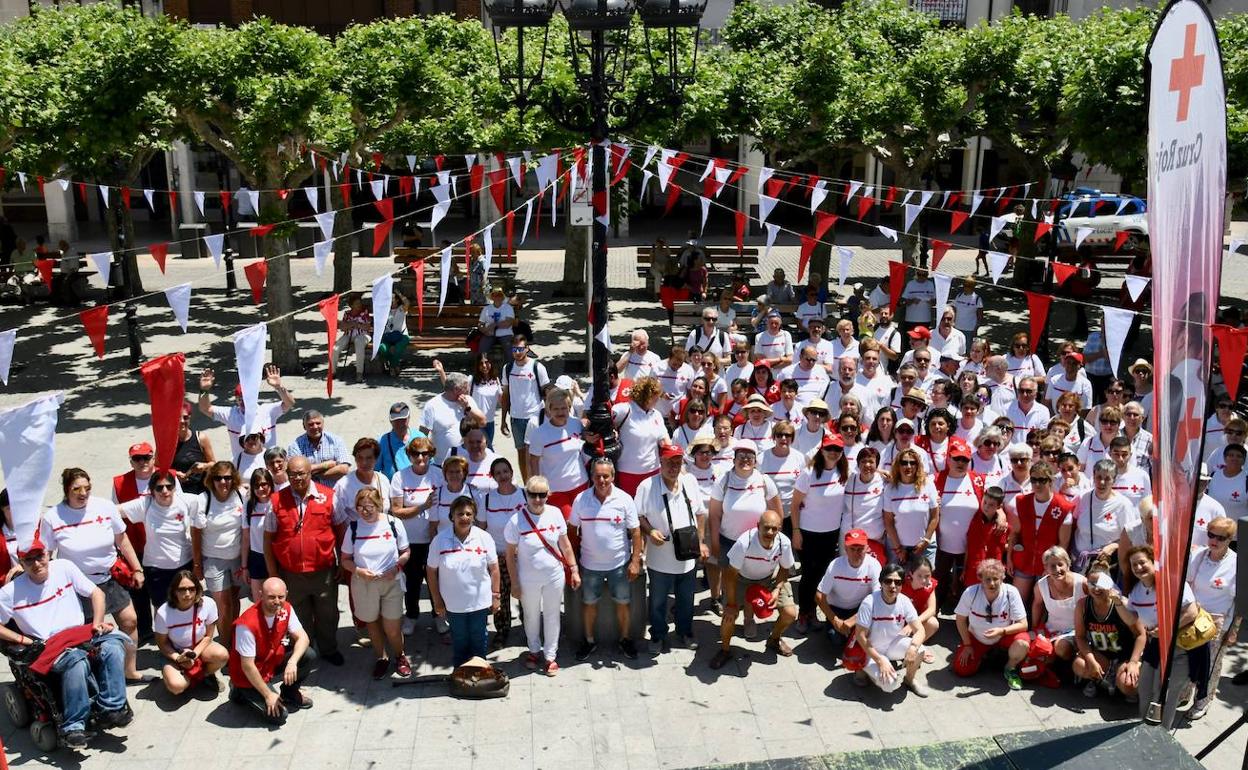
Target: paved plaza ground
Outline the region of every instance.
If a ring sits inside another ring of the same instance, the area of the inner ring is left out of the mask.
[[[925,700],[858,689],[845,672],[831,669],[830,643],[820,634],[790,639],[798,654],[779,661],[758,643],[737,640],[738,659],[717,673],[708,669],[718,618],[702,611],[694,625],[704,649],[630,661],[608,654],[579,665],[571,657],[572,642],[563,641],[558,678],[529,674],[515,662],[522,652],[519,628],[498,659],[513,677],[509,698],[484,702],[454,701],[440,685],[395,686],[370,680],[371,651],[357,646],[352,630],[339,630],[348,665],[323,668],[310,681],[315,708],[295,714],[281,730],[258,726],[220,694],[172,699],[156,684],[130,688],[136,719],[129,728],[97,741],[89,751],[39,756],[25,732],[0,717],[0,733],[13,766],[137,770],[164,768],[409,768],[671,768],[924,744],[1010,732],[1134,719],[1134,707],[1103,699],[1085,700],[1077,690],[1008,690],[998,670],[965,681],[954,678],[947,665],[956,636],[949,620],[935,641],[937,663],[925,669],[932,696]],[[235,381],[229,333],[262,318],[244,290],[229,298],[210,261],[171,260],[163,278],[146,259],[142,275],[149,291],[192,280],[191,332],[182,335],[160,294],[140,303],[145,356],[186,351],[188,375],[210,365],[219,371],[216,398],[225,400]],[[11,383],[0,392],[0,407],[20,404],[39,392],[83,385],[128,368],[121,315],[110,318],[107,358],[95,360],[75,313],[63,308],[0,306],[0,329],[20,329]],[[297,326],[309,373],[283,375],[302,409],[315,408],[327,414],[326,429],[348,441],[385,432],[387,405],[404,398],[418,407],[437,390],[429,359],[415,358],[401,381],[379,376],[362,386],[340,378],[332,399],[325,396],[325,335],[319,314],[300,316]],[[138,381],[129,377],[70,395],[62,408],[56,466],[80,465],[93,474],[98,489],[125,467],[124,447],[148,436],[147,395]],[[532,298],[534,345],[554,376],[562,369],[562,360],[584,349],[583,303],[550,298],[563,273],[556,241],[520,254],[517,282]],[[614,248],[610,260],[612,331],[618,345],[632,327],[648,327],[661,353],[664,313],[641,293],[632,247]],[[1243,645],[1227,655],[1223,683],[1206,719],[1176,731],[1177,739],[1193,754],[1243,712],[1248,688],[1231,686],[1228,677],[1248,665]],[[851,279],[874,283],[898,251],[884,242],[845,239],[859,251]],[[423,625],[409,641],[421,674],[447,672],[450,648]],[[1005,295],[985,290],[991,323],[1025,324],[1025,306],[1016,294]],[[310,259],[295,262],[296,306],[311,302],[330,286],[330,276],[315,277]],[[1210,768],[1240,767],[1247,729],[1207,758]],[[386,259],[359,259],[355,266],[355,286],[364,287],[394,265]],[[1237,264],[1224,270],[1224,295],[1248,299],[1248,273]],[[783,244],[760,267],[766,276],[776,264],[794,271],[798,248]],[[960,274],[971,272],[973,251],[951,251],[941,269]],[[280,443],[291,441],[301,430],[294,414],[279,425]],[[198,423],[219,447],[225,445],[225,429]],[[1071,318],[1055,304],[1055,324],[1068,326]],[[155,665],[151,648],[141,653],[140,664]],[[467,362],[462,354],[448,359],[448,369]],[[349,625],[344,590],[339,602]],[[499,451],[514,457],[504,438]]]

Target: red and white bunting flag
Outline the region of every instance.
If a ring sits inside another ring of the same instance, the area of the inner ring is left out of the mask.
[[[215,266],[220,270],[224,247],[224,234],[215,234],[203,236],[203,240],[207,249],[214,260]]]
[[[943,310],[948,303],[948,298],[950,293],[952,277],[946,274],[932,271],[931,276],[933,280],[935,288],[935,308],[938,315],[943,312]]]
[[[184,333],[188,332],[189,318],[189,306],[192,287],[192,283],[184,283],[167,288],[164,293],[176,320]]]
[[[379,277],[373,282],[371,291],[373,323],[373,348],[372,359],[376,358],[392,308],[394,281],[394,276],[388,273]]]
[[[313,246],[314,265],[317,276],[323,275],[327,261],[332,252],[333,240],[331,239],[315,242]]]
[[[922,209],[921,205],[906,203],[903,204],[904,214],[904,224],[903,231],[908,232],[910,231],[916,218]]]
[[[1076,252],[1080,247],[1085,239],[1094,232],[1094,228],[1085,226],[1083,227],[1079,227],[1076,232],[1075,245]]]
[[[1142,293],[1150,282],[1150,278],[1146,276],[1130,275],[1124,275],[1124,281],[1133,302],[1138,302]]]
[[[16,338],[16,329],[0,332],[0,382],[7,386],[12,361]]]
[[[21,406],[0,410],[0,465],[8,493],[14,531],[19,549],[27,550],[35,537],[44,506],[44,493],[51,479],[53,469],[58,411],[64,397],[61,392],[41,396]]]
[[[317,303],[318,308],[326,323],[328,360],[326,387],[328,396],[332,396],[338,326],[338,307],[341,299],[337,293]]]
[[[1002,216],[993,216],[990,221],[989,236],[989,242],[994,241],[1001,231],[1006,226],[1007,222],[1006,217]]]
[[[168,255],[169,247],[169,243],[164,242],[150,245],[150,252],[153,258],[156,262],[162,274],[166,272],[166,262]]]
[[[779,229],[778,225],[768,223],[765,225],[767,233],[764,257],[764,262],[768,258],[777,236]]]
[[[701,221],[699,233],[699,237],[704,236],[705,226],[708,218],[710,205],[710,200],[704,196],[698,196],[701,209]]]
[[[880,225],[878,225],[877,229],[882,235],[895,243],[898,243],[899,237],[897,231],[891,228]]]
[[[100,252],[98,253],[90,253],[87,255],[97,271],[104,287],[107,290],[109,286],[111,270],[112,252]]]
[[[268,263],[262,259],[257,261],[250,263],[244,267],[244,274],[251,290],[253,300],[255,304],[260,304],[263,299],[264,290],[268,272]]]
[[[827,181],[821,179],[815,183],[811,191],[810,208],[812,215],[818,210],[828,195],[827,186]]]
[[[443,249],[440,254],[440,267],[441,275],[440,280],[439,307],[438,312],[440,316],[444,305],[449,284],[449,280],[452,258],[452,249],[448,246]]]
[[[259,394],[266,357],[267,335],[267,326],[263,323],[257,323],[235,333],[233,339],[236,361],[236,368],[239,376],[246,423],[242,429],[245,434],[264,431],[269,427],[264,424],[266,417],[259,409]]]
[[[843,246],[838,246],[837,249],[840,260],[838,280],[838,285],[844,287],[848,279],[852,260],[854,256],[853,252],[850,248]]]
[[[1136,314],[1131,310],[1106,306],[1102,306],[1104,321],[1105,341],[1115,375],[1119,371],[1121,354],[1123,350],[1128,332]]]
[[[97,357],[103,359],[105,351],[105,338],[108,314],[108,305],[102,305],[97,307],[82,311],[79,315]]]
[[[994,284],[998,284],[1000,279],[1008,264],[1010,257],[1008,253],[993,251],[988,251],[987,256],[990,274]]]

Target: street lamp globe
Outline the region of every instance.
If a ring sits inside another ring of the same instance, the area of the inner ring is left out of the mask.
[[[569,0],[563,7],[563,12],[571,31],[575,33],[602,32],[627,30],[630,25],[634,9],[631,0]]]
[[[707,5],[707,0],[637,0],[637,10],[643,24],[648,29],[662,29],[682,27],[699,27],[704,12]]]
[[[490,17],[495,51],[500,80],[511,88],[521,115],[525,111],[532,88],[541,82],[549,39],[549,24],[556,8],[556,0],[492,0],[486,7]],[[515,61],[504,63],[501,42],[506,30],[515,28],[516,32]],[[529,32],[540,36],[541,53],[536,63],[530,65],[526,63],[525,44]]]

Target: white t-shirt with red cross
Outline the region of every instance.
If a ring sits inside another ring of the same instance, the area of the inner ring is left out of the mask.
[[[768,508],[767,502],[779,495],[775,483],[756,470],[747,478],[742,478],[731,468],[710,488],[710,499],[722,501],[722,514],[719,531],[720,535],[731,540],[736,540],[744,533],[757,527],[758,519]]]
[[[34,583],[26,573],[19,575],[0,589],[0,624],[14,620],[23,635],[45,640],[66,629],[82,625],[91,619],[86,618],[79,597],[90,597],[96,585],[72,562],[62,557],[49,561],[47,579],[42,583]]]
[[[231,559],[240,557],[242,531],[245,514],[247,492],[242,489],[229,493],[224,501],[218,499],[210,492],[201,493],[198,509],[191,518],[191,527],[202,531],[201,539],[203,555],[219,559]]]
[[[663,360],[653,367],[651,374],[658,380],[660,387],[660,398],[654,407],[663,415],[670,414],[673,402],[678,400],[685,395],[691,382],[695,376],[693,368],[687,363],[682,363],[679,367],[674,367],[669,360]]]
[[[777,533],[770,549],[762,545],[757,528],[753,528],[737,537],[727,556],[729,564],[746,580],[760,581],[771,577],[779,567],[791,570],[795,564],[791,543],[788,537],[782,533]]]
[[[451,525],[441,528],[430,545],[427,565],[437,571],[439,591],[448,612],[457,613],[473,612],[489,608],[492,603],[492,579],[488,568],[498,561],[496,544],[488,533],[474,525],[462,541],[457,535]]]
[[[931,477],[924,480],[923,487],[916,489],[915,484],[888,484],[883,493],[883,510],[894,514],[896,531],[902,546],[912,547],[925,536],[932,508],[938,506],[938,494]]]
[[[877,472],[870,481],[865,481],[855,472],[845,484],[845,509],[840,528],[843,533],[853,529],[863,529],[871,540],[883,542],[885,534],[885,527],[883,517],[883,494],[886,483],[885,478]]]
[[[1144,498],[1152,495],[1152,485],[1151,480],[1147,472],[1137,466],[1132,466],[1117,476],[1112,485],[1113,490],[1126,497],[1133,507],[1137,509]]]
[[[955,610],[956,615],[967,617],[971,634],[980,642],[987,645],[994,645],[1000,640],[986,637],[984,632],[993,628],[1003,628],[1026,618],[1026,611],[1020,594],[1017,588],[1009,584],[1002,584],[995,600],[989,601],[982,585],[976,584],[968,587],[963,593]]]
[[[344,556],[352,556],[355,566],[380,574],[396,567],[401,551],[409,547],[405,529],[399,525],[399,521],[388,514],[381,514],[372,524],[360,518],[347,526],[341,545],[341,551]]]
[[[605,500],[600,500],[592,487],[579,494],[573,504],[568,525],[579,528],[581,544],[581,565],[588,569],[598,571],[609,571],[624,565],[631,557],[631,541],[629,532],[639,528],[639,518],[635,501],[625,492],[614,485]]]
[[[787,455],[783,457],[776,455],[770,450],[758,453],[758,470],[767,478],[773,481],[781,498],[785,514],[789,514],[792,495],[799,477],[806,468],[806,457],[799,452],[791,449]]]
[[[1074,531],[1071,538],[1071,548],[1073,553],[1096,550],[1117,542],[1123,530],[1131,528],[1139,519],[1138,513],[1127,498],[1120,494],[1112,494],[1108,500],[1102,500],[1096,496],[1095,490],[1091,490],[1081,495],[1076,502],[1074,517]]]
[[[627,404],[618,404],[612,409],[613,418],[618,430],[620,444],[622,449],[618,463],[618,470],[625,473],[638,474],[648,473],[659,467],[659,442],[668,440],[668,433],[660,412],[656,409],[644,411],[634,402],[630,400]]]
[[[167,507],[159,504],[153,496],[141,497],[121,505],[120,509],[124,518],[132,522],[143,524],[146,535],[146,543],[141,564],[162,569],[176,569],[191,561],[192,555],[189,531],[191,518],[199,511],[199,497],[175,492],[171,505]]]
[[[799,514],[799,524],[802,531],[821,533],[832,532],[840,528],[846,504],[846,485],[835,468],[825,468],[820,474],[812,467],[803,469],[796,483],[796,490],[804,495],[802,508]]]
[[[1187,576],[1187,582],[1202,607],[1212,614],[1217,615],[1229,616],[1233,613],[1236,591],[1237,554],[1229,549],[1219,561],[1210,558],[1207,547],[1196,550],[1190,558]]]
[[[756,337],[754,347],[755,356],[766,359],[792,358],[794,348],[792,338],[789,332],[783,329],[774,335],[767,331],[760,332]]]
[[[796,362],[782,369],[777,378],[780,382],[786,379],[794,379],[798,384],[798,389],[797,401],[803,408],[814,399],[822,397],[831,381],[828,371],[816,362],[808,369],[804,369],[800,362]]]
[[[41,539],[47,548],[55,550],[58,558],[72,561],[97,585],[106,582],[110,577],[110,571],[117,558],[116,536],[125,532],[125,525],[117,508],[110,500],[90,496],[83,510],[72,508],[64,502],[46,509],[41,526]]]
[[[382,507],[381,512],[388,512],[390,507],[391,482],[384,474],[378,471],[373,472],[371,482],[365,483],[358,476],[354,468],[351,472],[337,480],[333,487],[335,512],[338,518],[348,521],[355,521],[359,519],[355,506],[356,497],[361,490],[371,488],[376,489],[382,498]]]
[[[411,466],[398,471],[391,480],[390,497],[401,501],[400,507],[406,508],[421,505],[443,482],[440,471],[430,466],[425,474],[417,474]],[[429,514],[432,508],[417,516],[402,520],[410,543],[415,544],[428,544],[431,540],[430,525],[431,519]]]
[[[218,621],[219,615],[216,603],[210,596],[202,596],[198,604],[182,611],[167,603],[158,608],[153,617],[153,629],[156,634],[163,634],[167,636],[172,647],[177,651],[190,649],[204,639],[208,626]]]
[[[907,626],[918,618],[918,614],[910,598],[899,592],[894,604],[887,604],[881,590],[876,590],[863,600],[859,607],[857,618],[857,627],[868,629],[868,638],[871,648],[885,655],[902,636]]]
[[[476,521],[494,538],[500,554],[504,552],[506,546],[505,529],[510,520],[526,505],[526,497],[524,489],[517,487],[509,494],[503,494],[496,488],[480,494],[480,507]]]
[[[548,480],[551,492],[569,491],[584,485],[588,479],[582,455],[582,425],[578,420],[569,418],[563,426],[555,426],[548,419],[525,435],[530,457],[539,458],[538,471]]]
[[[971,476],[968,474],[960,478],[946,477],[944,492],[941,498],[940,515],[938,526],[938,540],[942,551],[952,554],[962,554],[966,552],[969,524],[980,509],[980,498],[977,493]]]
[[[874,556],[868,552],[864,555],[861,563],[856,567],[850,564],[848,557],[843,554],[834,559],[829,565],[819,583],[817,590],[825,595],[829,605],[836,608],[847,609],[857,608],[865,598],[878,589],[881,566]]]
[[[526,509],[516,511],[505,527],[503,536],[508,545],[514,545],[517,549],[516,565],[519,575],[510,576],[513,581],[519,580],[523,586],[540,586],[563,578],[563,563],[553,552],[560,552],[559,539],[567,534],[567,526],[560,510],[553,506],[545,505],[539,517]]]

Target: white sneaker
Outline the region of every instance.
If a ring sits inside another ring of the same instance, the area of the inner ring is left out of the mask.
[[[412,635],[415,631],[417,625],[416,620],[412,618],[404,617],[402,621],[402,631],[403,635],[408,636]]]
[[[926,686],[916,678],[912,679],[904,680],[904,685],[916,696],[922,698],[927,698],[929,693]]]

